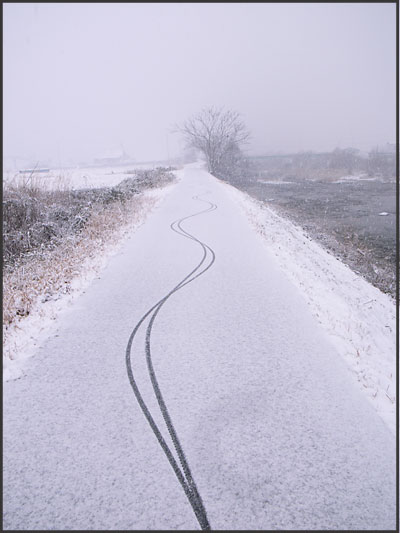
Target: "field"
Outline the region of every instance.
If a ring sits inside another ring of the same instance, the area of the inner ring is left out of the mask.
[[[396,236],[396,182],[393,176],[371,175],[361,172],[355,172],[349,176],[345,170],[335,169],[308,170],[300,169],[284,173],[280,168],[263,168],[263,163],[257,162],[257,170],[246,177],[231,183],[235,186],[262,201],[303,228],[312,237],[354,270],[385,293],[395,297]]]
[[[142,163],[130,165],[75,167],[65,168],[52,168],[47,172],[21,172],[17,170],[3,169],[3,181],[5,185],[11,185],[18,186],[30,184],[32,180],[35,184],[39,184],[42,189],[52,190],[62,188],[75,189],[106,187],[111,187],[117,185],[123,180],[132,175],[138,170],[144,170],[157,167],[157,163]]]

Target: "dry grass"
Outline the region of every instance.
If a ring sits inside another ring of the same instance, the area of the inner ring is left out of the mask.
[[[61,293],[70,293],[72,280],[83,272],[85,260],[101,254],[109,243],[114,242],[120,237],[124,227],[137,223],[146,211],[154,205],[155,200],[141,197],[132,198],[124,204],[118,203],[112,205],[106,210],[98,209],[92,214],[88,222],[80,233],[70,236],[52,250],[47,250],[42,253],[33,255],[24,260],[14,268],[6,268],[3,275],[3,323],[6,328],[19,317],[28,316],[39,301],[45,301]]]
[[[12,177],[8,177],[7,181],[4,182],[6,189],[24,189],[34,191],[67,191],[71,190],[71,180],[65,173],[61,173],[56,176],[52,175],[51,180],[49,180],[47,174],[43,174],[32,172],[30,174],[20,173],[15,173]]]
[[[39,304],[71,292],[73,280],[83,274],[91,259],[101,256],[107,248],[117,242],[125,233],[138,224],[155,204],[156,199],[139,194],[137,184],[132,188],[132,181],[127,180],[115,188],[82,192],[65,190],[47,191],[29,184],[6,187],[3,206],[7,206],[3,213],[6,223],[3,239],[7,242],[3,272],[3,342],[6,340],[10,326],[35,312],[35,307]],[[158,173],[151,176],[147,175],[141,190],[159,186],[171,182],[174,176]],[[35,227],[40,228],[37,239],[29,238],[37,235],[32,231]],[[25,243],[22,247],[18,242],[21,235]],[[41,231],[51,226],[52,232]]]

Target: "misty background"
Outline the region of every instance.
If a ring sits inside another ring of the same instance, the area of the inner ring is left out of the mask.
[[[395,4],[250,4],[6,4],[3,8],[3,167],[20,157],[60,167],[90,162],[122,147],[129,156],[139,162],[165,160],[182,155],[184,143],[178,134],[171,132],[175,126],[208,105],[239,111],[252,136],[245,150],[248,155],[305,151],[330,151],[337,147],[352,147],[364,150],[395,142],[396,90]]]

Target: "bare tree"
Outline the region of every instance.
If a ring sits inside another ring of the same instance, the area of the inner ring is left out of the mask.
[[[336,148],[332,152],[330,158],[330,167],[337,169],[345,169],[352,176],[353,171],[360,163],[358,154],[361,150],[349,147],[344,149]]]
[[[202,152],[205,156],[209,172],[213,174],[221,176],[234,164],[240,153],[240,146],[247,142],[250,135],[240,117],[239,113],[231,110],[225,110],[221,109],[210,107],[204,109],[200,112],[184,122],[182,126],[177,126],[177,131],[183,134],[187,145]]]

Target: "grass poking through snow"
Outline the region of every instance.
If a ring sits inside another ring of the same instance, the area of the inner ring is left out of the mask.
[[[31,315],[37,305],[46,301],[58,299],[60,295],[69,293],[74,279],[83,274],[87,261],[102,254],[108,245],[116,242],[126,228],[136,226],[156,202],[155,198],[140,194],[144,191],[171,183],[176,177],[167,169],[158,168],[153,170],[136,171],[134,176],[123,181],[118,186],[72,191],[62,183],[56,190],[47,190],[43,185],[32,179],[21,184],[5,186],[3,193],[3,345],[12,325],[16,325],[22,318]]]

